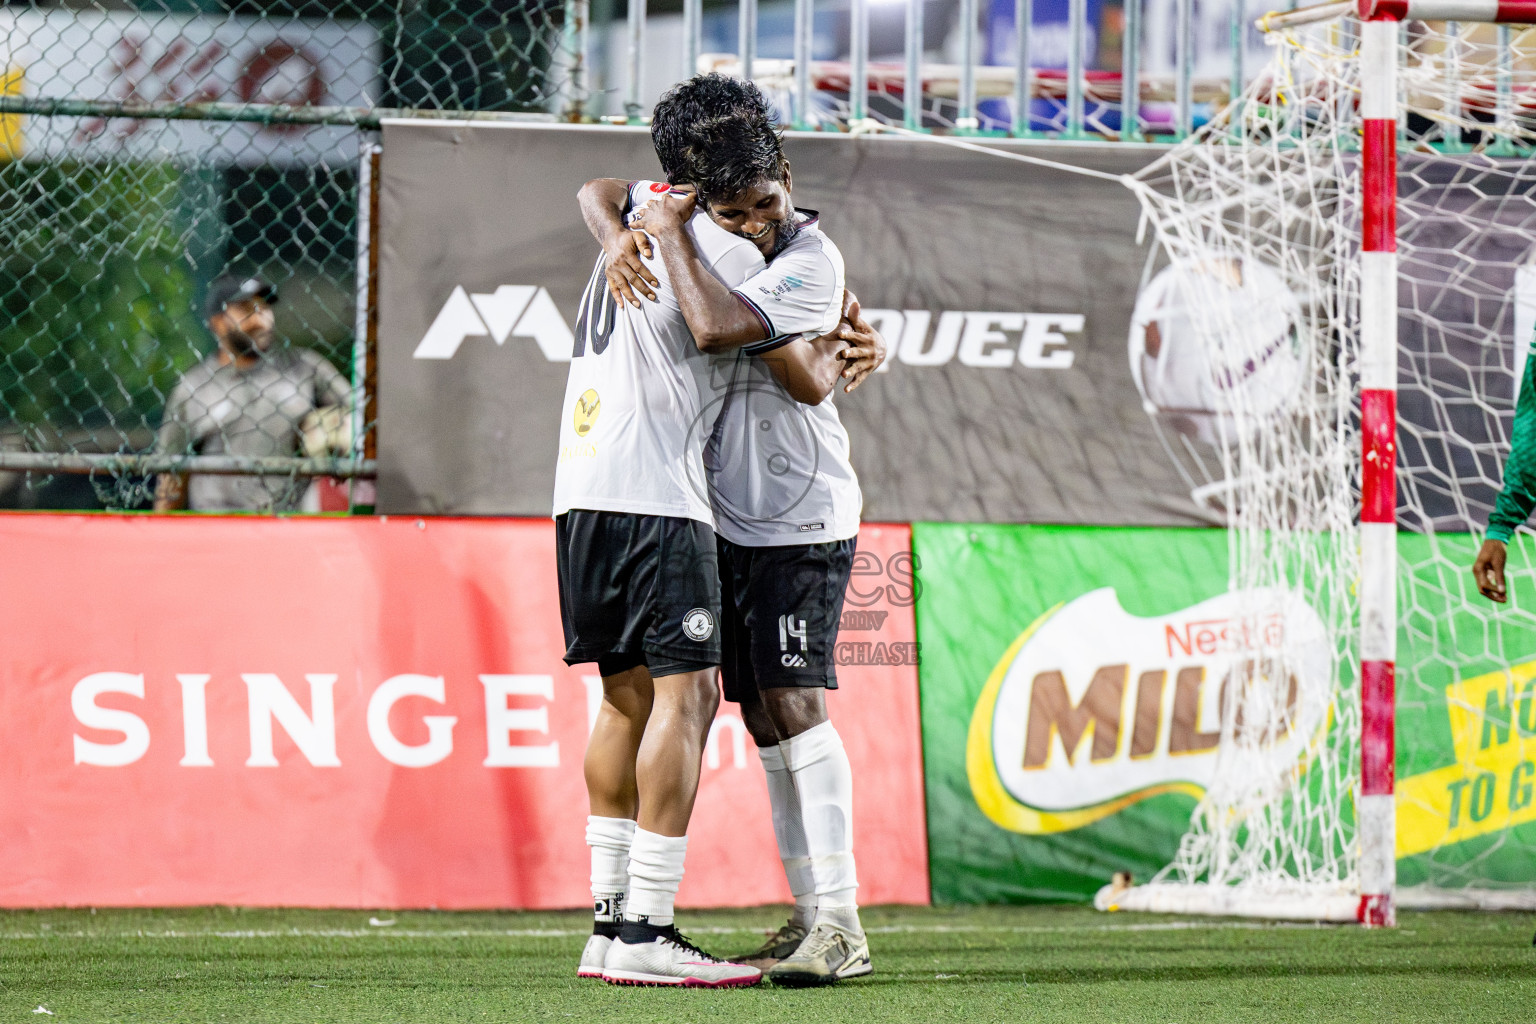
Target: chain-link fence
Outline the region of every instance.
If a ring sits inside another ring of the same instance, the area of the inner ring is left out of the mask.
[[[560,0],[365,0],[268,2],[195,0],[12,4],[0,6],[0,333],[0,507],[334,509],[369,503],[365,481],[372,473],[368,265],[358,247],[366,230],[370,145],[380,115],[402,107],[419,113],[489,111],[499,116],[572,116],[583,98],[566,5]]]
[[[37,0],[0,4],[0,317],[0,506],[140,508],[214,501],[277,509],[368,505],[367,486],[325,481],[367,479],[372,471],[370,353],[365,156],[382,115],[584,119],[643,116],[665,87],[701,67],[717,66],[758,79],[797,128],[842,128],[870,117],[896,127],[1006,135],[1143,139],[1183,135],[1228,97],[1254,60],[1256,34],[1244,28],[1266,0],[1116,0],[821,0],[568,0]],[[226,310],[206,305],[216,278],[273,285],[271,339],[264,337],[264,296],[244,295]],[[200,476],[265,477],[198,484]],[[257,387],[257,364],[273,379]],[[240,353],[253,343],[270,357]]]

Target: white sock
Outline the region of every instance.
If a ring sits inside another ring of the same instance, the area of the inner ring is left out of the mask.
[[[589,815],[587,820],[586,841],[591,851],[591,888],[594,905],[594,919],[601,921],[620,921],[629,873],[629,854],[636,827],[633,820]]]
[[[637,828],[630,848],[629,867],[629,886],[624,909],[625,920],[647,919],[651,924],[664,927],[673,923],[675,898],[683,876],[687,837],[668,837]]]
[[[852,772],[841,738],[829,720],[779,744],[785,763],[794,778],[814,881],[818,917],[829,911],[845,911],[836,915],[839,920],[848,918],[856,903],[857,878],[852,847]]]
[[[798,793],[779,746],[758,747],[758,754],[765,770],[774,832],[784,870],[795,905],[790,921],[808,929],[811,925],[817,902],[809,852],[806,841]]]

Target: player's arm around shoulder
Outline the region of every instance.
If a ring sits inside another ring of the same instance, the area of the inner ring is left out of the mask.
[[[807,405],[818,405],[829,396],[840,380],[847,380],[844,392],[850,392],[884,361],[886,350],[883,335],[860,316],[858,300],[851,292],[845,292],[841,318],[832,331],[814,338],[799,337],[772,348],[767,348],[758,355],[795,401]]]
[[[884,363],[888,354],[888,347],[882,334],[860,316],[859,304],[851,289],[845,289],[844,312],[838,331],[847,344],[838,354],[842,361],[840,377],[844,382],[844,393],[850,393],[858,388],[868,376],[878,370]]]
[[[715,355],[771,337],[767,325],[720,280],[701,254],[689,229],[696,207],[693,192],[675,191],[652,200],[637,212],[630,225],[641,229],[654,238],[688,328],[701,352]]]
[[[796,403],[816,406],[826,399],[836,385],[842,362],[839,354],[846,343],[834,333],[813,339],[795,338],[768,352],[755,356],[760,359]]]
[[[759,272],[738,286],[734,294],[764,322],[769,339],[798,335],[814,337],[833,332],[842,316],[846,293],[846,284],[842,257],[836,246],[820,232],[807,231],[794,239]]]
[[[838,247],[818,229],[802,233],[759,274],[745,282],[736,292],[744,302],[759,310],[776,338],[798,338],[777,350],[773,342],[747,350],[779,365],[772,368],[792,397],[804,404],[820,404],[842,378],[847,381],[845,391],[851,391],[883,362],[885,354],[884,338],[859,316],[858,301],[846,287],[844,262]]]
[[[604,250],[606,285],[616,301],[638,307],[642,296],[653,301],[657,298],[654,289],[659,283],[654,273],[642,260],[652,255],[650,242],[643,232],[631,230],[624,222],[632,204],[631,183],[620,179],[600,178],[588,182],[578,191],[578,201],[586,226]]]

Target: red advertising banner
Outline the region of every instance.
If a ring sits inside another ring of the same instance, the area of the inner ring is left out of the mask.
[[[233,904],[358,907],[561,908],[587,904],[586,797],[580,762],[601,691],[594,666],[565,667],[555,579],[553,524],[547,520],[159,518],[16,514],[0,521],[0,836],[0,906]],[[864,529],[840,639],[840,688],[829,700],[855,771],[855,834],[863,903],[923,903],[929,898],[915,658],[910,530],[903,526]],[[773,840],[762,768],[733,705],[722,703],[707,753],[680,901],[689,906],[752,905],[789,899]]]

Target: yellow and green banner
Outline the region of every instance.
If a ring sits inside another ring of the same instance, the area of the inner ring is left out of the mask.
[[[1216,750],[1217,709],[1212,677],[1200,664],[1234,642],[1230,618],[1216,605],[1227,590],[1227,537],[1220,530],[916,524],[912,536],[922,584],[917,606],[919,666],[933,897],[937,903],[1085,899],[1122,869],[1144,878],[1171,861]]]
[[[1264,590],[1229,593],[1227,535],[1215,529],[916,524],[912,536],[921,582],[917,605],[923,738],[933,898],[939,903],[1085,899],[1121,870],[1144,880],[1172,859],[1196,801],[1212,788],[1290,786],[1332,722],[1332,644],[1320,613],[1299,594]],[[1469,586],[1474,545],[1467,535],[1402,535],[1400,601],[1409,612],[1400,633],[1397,707],[1398,847],[1401,883],[1489,887],[1536,884],[1536,635],[1512,627]],[[1290,676],[1277,682],[1286,710],[1272,722],[1234,723],[1247,739],[1243,758],[1221,757],[1220,726],[1224,692],[1231,686],[1276,685],[1244,652],[1284,639]],[[1350,793],[1322,801],[1351,815]]]
[[[1399,585],[1400,620],[1397,697],[1397,847],[1399,884],[1498,888],[1536,884],[1536,632],[1529,627],[1529,609],[1536,601],[1536,588],[1529,573],[1511,571],[1510,605],[1496,606],[1477,595],[1470,573],[1478,542],[1466,534],[1399,534],[1399,555],[1406,568]],[[1509,554],[1510,569],[1531,564],[1530,538],[1517,535]]]

